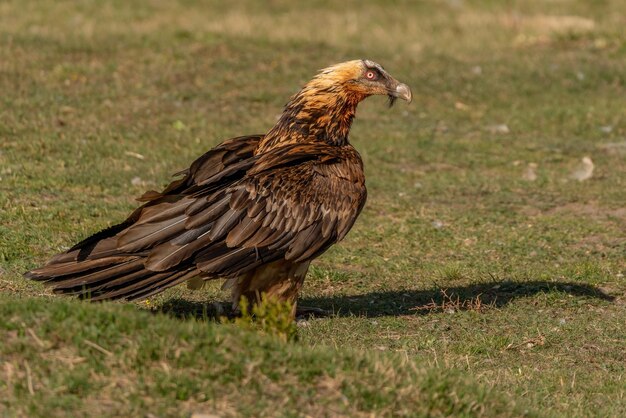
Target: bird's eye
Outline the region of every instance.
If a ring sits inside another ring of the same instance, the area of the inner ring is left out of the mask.
[[[378,75],[376,71],[372,70],[368,70],[365,74],[365,78],[369,80],[376,80],[378,77]]]

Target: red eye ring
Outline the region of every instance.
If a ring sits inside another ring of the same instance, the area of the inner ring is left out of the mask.
[[[371,70],[368,70],[365,75],[366,78],[370,80],[375,80],[377,75],[376,75],[375,71]]]

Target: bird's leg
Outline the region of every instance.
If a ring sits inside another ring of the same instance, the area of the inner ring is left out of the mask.
[[[263,299],[291,303],[292,307],[291,315],[295,319],[297,313],[296,309],[298,294],[307,272],[309,263],[293,263],[282,260],[261,266],[255,270],[238,277],[230,279],[225,283],[223,288],[231,288],[232,295],[233,309],[237,309],[241,297],[246,298],[250,305],[256,304],[260,303]]]

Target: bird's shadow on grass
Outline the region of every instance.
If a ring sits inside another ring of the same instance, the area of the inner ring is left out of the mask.
[[[405,290],[373,292],[361,295],[353,296],[320,297],[308,298],[300,301],[304,305],[310,305],[333,312],[337,316],[349,316],[354,315],[370,317],[436,314],[447,311],[470,310],[478,311],[494,307],[504,307],[516,299],[530,297],[542,293],[560,293],[573,296],[613,301],[614,297],[591,285],[575,283],[558,283],[543,281],[532,281],[522,282],[503,281],[499,282],[480,283],[448,288],[437,287],[426,290]]]
[[[613,301],[614,297],[591,285],[565,282],[558,283],[545,281],[528,281],[522,282],[501,281],[497,282],[480,283],[448,288],[437,287],[426,290],[399,290],[372,292],[360,295],[339,296],[305,297],[300,299],[297,305],[321,309],[336,317],[356,316],[373,317],[434,314],[444,312],[462,310],[472,310],[479,311],[494,307],[503,307],[516,299],[530,297],[542,293],[559,293],[576,297]],[[180,298],[173,298],[162,305],[157,311],[178,318],[192,318],[204,320],[217,320],[221,317],[233,317],[229,302],[204,302],[190,301]]]

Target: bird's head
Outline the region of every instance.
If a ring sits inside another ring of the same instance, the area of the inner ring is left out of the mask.
[[[412,95],[410,88],[405,84],[400,82],[394,78],[378,63],[366,60],[355,60],[337,64],[322,70],[307,86],[315,90],[330,91],[346,94],[358,102],[372,95],[388,95],[390,106],[399,98],[411,103]]]
[[[297,93],[286,105],[283,113],[276,124],[265,137],[258,150],[263,150],[281,143],[316,141],[339,145],[347,143],[349,130],[359,102],[372,95],[387,95],[391,106],[398,98],[410,102],[412,98],[411,89],[406,85],[396,80],[378,64],[369,60],[354,60],[331,66],[322,70]]]

